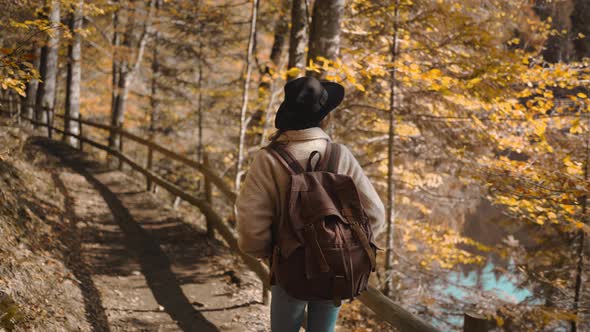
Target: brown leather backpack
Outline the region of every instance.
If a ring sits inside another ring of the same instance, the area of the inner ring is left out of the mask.
[[[332,143],[328,143],[324,157],[317,151],[311,152],[305,170],[285,148],[284,144],[275,142],[267,146],[267,150],[278,159],[290,173],[290,183],[287,191],[286,206],[283,207],[279,221],[273,225],[273,253],[271,265],[271,282],[280,284],[287,293],[296,298],[304,300],[333,300],[336,305],[340,305],[341,300],[354,298],[366,289],[370,273],[376,269],[376,249],[367,215],[363,209],[357,189],[351,177],[336,173],[340,152],[340,145]],[[312,160],[317,154],[319,158],[315,168],[312,167]]]

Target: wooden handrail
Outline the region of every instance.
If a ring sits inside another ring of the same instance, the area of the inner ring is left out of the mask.
[[[209,168],[198,162],[181,155],[175,152],[146,139],[131,133],[120,128],[98,123],[87,119],[80,119],[79,122],[90,126],[109,131],[114,131],[127,138],[151,148],[170,158],[180,162],[203,173],[204,176],[209,178],[216,186],[223,195],[229,200],[232,205],[235,202],[237,195],[230,187],[225,180],[218,176]],[[55,115],[61,118],[66,118],[62,115]]]
[[[407,332],[439,332],[439,330],[421,319],[393,301],[376,288],[369,286],[367,290],[361,294],[358,298],[363,304],[369,308],[381,319],[389,323],[400,331]]]
[[[82,136],[65,132],[61,129],[47,124],[42,124],[64,135],[68,135],[106,152],[124,162],[154,183],[199,209],[207,219],[208,223],[212,224],[233,251],[238,253],[248,268],[254,272],[261,280],[264,288],[263,293],[265,304],[268,300],[268,292],[270,288],[268,276],[269,272],[268,266],[257,259],[244,253],[239,249],[237,238],[233,231],[214,210],[206,198],[200,198],[192,195],[148,169],[140,165],[123,153]],[[369,286],[368,290],[362,293],[358,298],[362,303],[373,311],[381,319],[387,322],[397,329],[404,332],[439,332],[439,330],[394,302],[374,287]],[[205,176],[218,186],[221,192],[233,202],[236,196],[230,188],[222,189],[223,185],[227,185],[224,180],[218,177],[209,169],[201,164],[179,155],[152,142],[117,128],[83,119],[73,119],[80,123],[106,130],[116,130],[122,135],[159,152],[169,157],[193,167],[202,172]],[[64,118],[61,114],[56,116]],[[34,119],[25,119],[30,121]]]
[[[204,176],[209,178],[226,198],[233,204],[235,202],[237,195],[230,187],[225,180],[218,176],[209,168],[198,162],[188,158],[152,142],[123,130],[117,129],[122,136],[129,138],[137,142],[150,147],[154,150],[159,152],[164,155],[182,163],[201,172]]]

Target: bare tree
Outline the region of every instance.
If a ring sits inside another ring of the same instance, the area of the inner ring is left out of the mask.
[[[246,75],[243,87],[242,104],[240,114],[238,149],[236,168],[235,187],[237,192],[239,191],[242,173],[242,168],[244,156],[245,135],[247,123],[246,122],[246,115],[249,96],[249,86],[251,78],[253,54],[253,49],[255,41],[257,16],[258,0],[252,0],[251,21],[250,33],[246,57]]]
[[[383,290],[387,296],[391,296],[393,285],[393,279],[392,275],[393,269],[393,260],[395,213],[395,207],[394,156],[395,118],[396,110],[399,106],[398,95],[396,71],[395,63],[397,59],[399,50],[399,1],[395,0],[394,19],[391,46],[391,61],[394,65],[391,71],[390,84],[390,102],[389,119],[388,142],[388,161],[387,184],[387,195],[386,236],[385,279]]]
[[[79,129],[78,122],[72,119],[79,119],[80,103],[81,67],[81,36],[80,29],[82,28],[84,0],[79,0],[74,4],[75,8],[70,18],[69,26],[72,34],[72,40],[68,48],[67,84],[66,96],[64,129],[66,133],[75,134],[79,134]],[[64,136],[64,138],[71,146],[77,146],[77,139],[71,136]]]
[[[148,37],[151,31],[152,18],[156,0],[150,0],[146,18],[143,25],[139,38],[136,38],[135,19],[138,14],[138,7],[131,2],[129,3],[130,7],[134,7],[134,11],[128,14],[125,32],[121,44],[127,52],[124,56],[114,55],[117,60],[117,67],[113,75],[118,75],[115,89],[113,107],[111,115],[111,125],[114,127],[122,127],[124,120],[125,111],[130,85],[133,81],[143,58]],[[109,138],[109,147],[114,148],[119,146],[120,135],[113,131]],[[131,54],[135,50],[134,56],[131,60]]]

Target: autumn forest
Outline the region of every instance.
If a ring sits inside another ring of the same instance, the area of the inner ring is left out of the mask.
[[[236,250],[234,203],[256,152],[269,143],[286,82],[305,75],[340,83],[347,89],[343,103],[330,115],[326,133],[350,149],[374,185],[386,208],[386,231],[376,239],[381,249],[370,285],[375,292],[343,305],[336,331],[425,331],[404,326],[414,319],[433,331],[590,331],[590,5],[587,0],[0,0],[0,237],[5,238],[0,245],[0,331],[269,331],[266,265]],[[474,317],[480,327],[468,330],[468,317]],[[392,314],[395,307],[409,316]],[[152,266],[165,266],[165,273]]]

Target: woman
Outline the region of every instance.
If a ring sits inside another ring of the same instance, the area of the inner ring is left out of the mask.
[[[240,250],[259,259],[270,258],[273,250],[273,230],[278,229],[276,223],[285,204],[288,189],[289,173],[277,158],[266,149],[261,149],[255,156],[236,202]],[[318,151],[323,155],[331,139],[321,128],[327,115],[340,104],[344,96],[344,88],[335,82],[321,82],[312,77],[302,77],[289,82],[285,87],[285,98],[278,111],[275,120],[275,126],[278,130],[271,140],[282,144],[300,164],[305,165],[312,151]],[[340,308],[331,301],[305,301],[291,297],[279,284],[273,284],[271,288],[272,297],[271,308],[271,328],[273,332],[290,332],[299,331],[306,306],[308,313],[307,332],[329,332],[334,330]],[[351,176],[359,194],[361,203],[370,223],[374,237],[380,233],[384,222],[384,207],[378,195],[355,158],[349,150],[341,145],[337,173]]]

